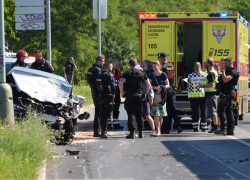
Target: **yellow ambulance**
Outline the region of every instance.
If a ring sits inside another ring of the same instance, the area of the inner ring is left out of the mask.
[[[188,74],[193,72],[193,66],[196,61],[200,62],[205,69],[205,62],[208,57],[212,57],[216,63],[220,64],[220,60],[224,57],[232,57],[234,67],[237,68],[240,73],[240,79],[237,88],[238,91],[234,103],[234,111],[236,122],[238,122],[238,119],[243,120],[244,113],[248,112],[248,31],[249,23],[237,12],[164,12],[143,12],[139,14],[140,24],[140,53],[141,65],[143,60],[155,61],[158,59],[157,54],[160,52],[165,52],[169,56],[167,61],[175,66],[176,74],[175,84],[178,86],[175,102],[176,107],[179,112],[179,117],[186,117],[191,109],[187,94],[187,86],[183,79],[187,78]],[[181,124],[185,124],[184,120]]]

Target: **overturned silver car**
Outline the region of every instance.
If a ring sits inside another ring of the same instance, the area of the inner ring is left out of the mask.
[[[20,117],[26,115],[29,108],[36,110],[37,114],[42,114],[44,121],[52,123],[53,128],[65,130],[64,140],[73,139],[75,132],[75,128],[77,119],[83,120],[89,118],[89,114],[87,111],[80,115],[80,108],[83,108],[85,101],[85,97],[79,96],[74,96],[72,92],[73,87],[62,77],[57,75],[41,71],[19,67],[15,67],[7,74],[6,79],[7,83],[12,87],[13,95],[14,111],[16,116]]]

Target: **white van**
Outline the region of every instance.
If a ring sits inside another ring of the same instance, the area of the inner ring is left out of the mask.
[[[8,73],[11,69],[12,64],[14,64],[15,63],[17,59],[16,57],[16,53],[12,52],[5,52],[5,60],[6,74],[8,74]],[[33,57],[27,57],[25,60],[25,62],[30,69],[31,67],[31,65],[34,61],[35,63],[35,58]]]

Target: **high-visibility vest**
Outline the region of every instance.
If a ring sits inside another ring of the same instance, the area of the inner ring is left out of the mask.
[[[208,69],[203,69],[203,73],[204,71],[206,74],[210,74],[209,73]]]
[[[216,70],[213,69],[209,71],[209,73],[212,72],[215,74],[215,78],[214,85],[213,87],[205,88],[205,92],[216,92],[217,91],[215,87],[216,87],[216,83],[218,83],[218,74]],[[209,84],[209,82],[207,78],[206,79],[205,83],[206,85]]]
[[[188,97],[191,98],[196,98],[205,97],[205,93],[204,88],[199,88],[199,91],[197,91],[197,87],[205,82],[206,78],[206,76],[204,74],[200,77],[197,76],[195,72],[191,74],[190,75],[190,76],[194,75],[194,77],[189,77],[190,81],[190,83],[191,87],[188,88],[189,92],[188,90]]]

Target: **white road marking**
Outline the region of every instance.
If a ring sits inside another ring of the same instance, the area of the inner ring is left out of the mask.
[[[101,157],[99,160],[95,161],[99,166],[97,169],[98,173],[98,179],[102,179],[102,173],[101,169],[103,168],[103,164],[102,164],[97,161],[100,161],[106,157],[104,156],[105,157]]]
[[[235,178],[229,174],[227,173],[224,174],[229,177],[234,180],[235,180]]]
[[[235,140],[249,147],[250,147],[250,143],[248,143],[244,141],[233,136],[225,136],[227,137]]]
[[[244,174],[243,174],[235,169],[231,167],[226,164],[225,164],[221,161],[217,159],[211,155],[194,146],[194,145],[188,142],[187,143],[191,145],[189,146],[191,146],[197,150],[210,157],[218,162],[223,165],[227,167],[237,173],[243,176],[248,179],[250,179],[250,177]]]

